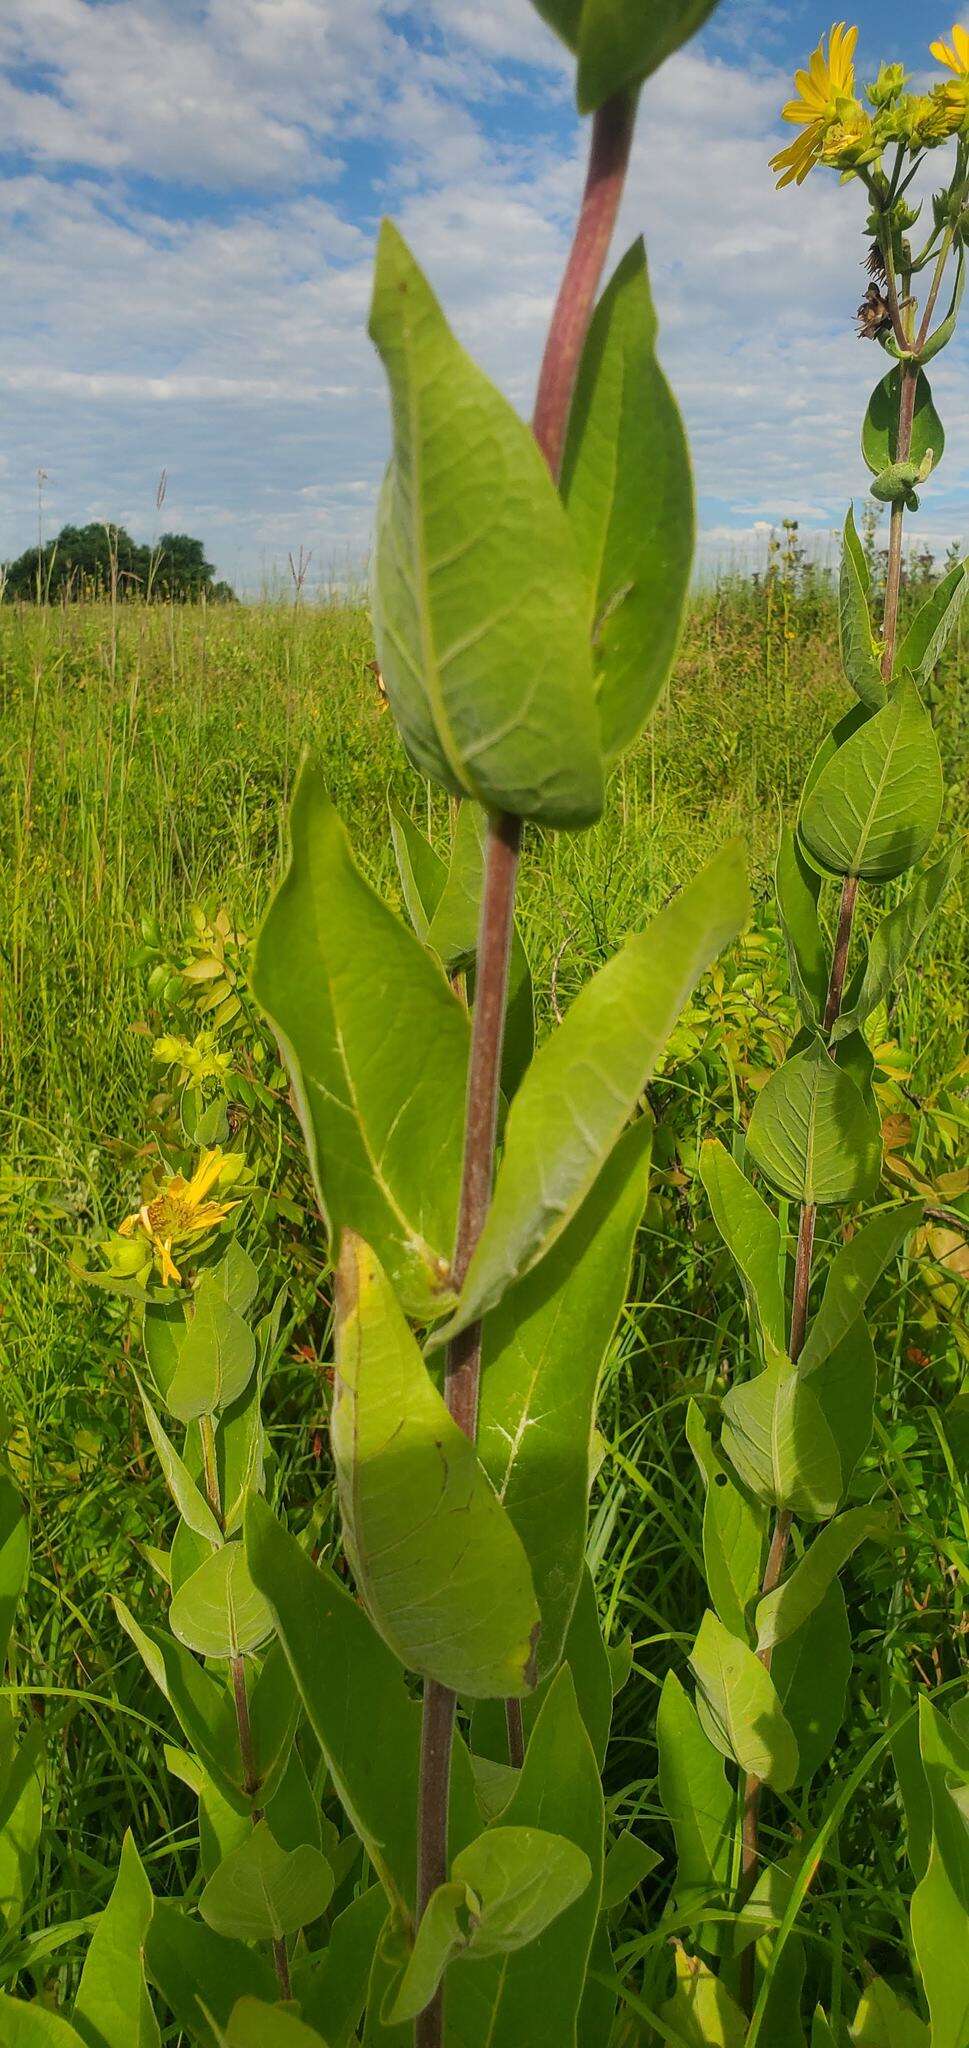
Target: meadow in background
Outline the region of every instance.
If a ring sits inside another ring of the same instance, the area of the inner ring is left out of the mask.
[[[193,1866],[194,1805],[164,1770],[158,1698],[111,1611],[112,1592],[146,1612],[163,1596],[145,1555],[168,1516],[127,1359],[124,1308],[72,1276],[86,1237],[127,1214],[165,1136],[185,1144],[179,1121],[186,1083],[224,1101],[258,1189],[240,1227],[266,1283],[289,1278],[292,1317],[265,1407],[294,1524],[312,1514],[318,1544],[337,1555],[326,1429],[332,1309],[320,1227],[284,1078],[244,981],[251,935],[279,866],[286,801],[304,748],[317,754],[371,880],[399,900],[385,807],[388,792],[446,846],[447,800],[427,797],[406,763],[370,667],[373,649],[363,604],[339,600],[259,607],[9,606],[0,613],[2,1058],[6,1081],[0,1192],[2,1398],[8,1457],[29,1501],[33,1560],[13,1666],[51,1737],[42,1868],[30,1925],[92,1913],[110,1892],[123,1827],[133,1825],[155,1890],[180,1893]],[[683,1431],[689,1395],[723,1386],[743,1322],[743,1299],[695,1175],[698,1139],[744,1116],[787,1045],[794,1022],[769,882],[779,805],[789,812],[822,730],[845,704],[832,584],[799,562],[790,532],[759,580],[727,575],[695,594],[669,695],[615,777],[603,822],[581,837],[527,835],[519,909],[548,1028],[590,973],[734,830],[751,848],[755,923],[699,988],[652,1093],[665,1127],[629,1307],[611,1354],[600,1418],[604,1455],[594,1493],[591,1545],[607,1639],[633,1638],[634,1674],[619,1700],[606,1780],[615,1815],[663,1846],[653,1729],[660,1682],[691,1641],[706,1600],[699,1551],[703,1493]],[[964,1631],[969,1505],[953,1476],[967,1465],[969,1402],[955,1395],[968,1348],[964,1202],[966,925],[957,891],[941,906],[880,1035],[878,1088],[894,1194],[928,1183],[939,1211],[901,1273],[882,1281],[875,1315],[881,1371],[875,1453],[905,1511],[907,1542],[852,1583],[857,1654],[838,1768],[845,1774],[882,1724],[883,1638],[917,1685],[943,1679]],[[821,1896],[842,1929],[846,1967],[896,1968],[905,1879],[895,1776],[885,1759],[853,1799]],[[964,826],[965,689],[969,652],[964,626],[952,640],[930,691],[948,779],[946,838]],[[628,1939],[645,1938],[654,1920],[649,1883],[628,1908]],[[925,593],[915,564],[906,609]]]

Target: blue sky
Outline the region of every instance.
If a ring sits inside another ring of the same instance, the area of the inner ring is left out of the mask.
[[[37,529],[37,469],[45,470],[43,522],[117,517],[141,539],[168,525],[201,534],[221,573],[249,591],[284,574],[289,550],[312,549],[311,585],[363,562],[386,445],[386,396],[365,329],[374,230],[383,211],[396,216],[444,300],[457,332],[525,412],[581,177],[582,131],[572,111],[567,59],[526,0],[3,0],[0,21],[0,353],[0,558],[20,551]],[[762,549],[765,531],[787,514],[826,534],[865,485],[856,434],[867,391],[886,367],[881,353],[854,338],[853,313],[861,292],[862,190],[817,172],[800,192],[775,193],[765,159],[783,138],[777,111],[828,18],[802,0],[723,0],[704,32],[649,85],[615,252],[646,230],[665,362],[686,414],[696,463],[705,559]],[[969,426],[965,342],[939,362],[935,394],[950,432],[947,462],[925,500],[919,531],[939,546],[968,534]],[[928,40],[951,26],[952,10],[867,0],[855,9],[862,79],[885,57],[929,72]],[[154,499],[163,468],[169,481],[161,514]]]

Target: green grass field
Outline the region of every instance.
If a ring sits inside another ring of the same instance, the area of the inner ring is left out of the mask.
[[[321,1226],[315,1221],[293,1118],[239,975],[284,848],[286,802],[304,749],[313,749],[370,876],[398,900],[385,803],[390,791],[444,842],[449,824],[443,798],[430,813],[375,686],[366,611],[340,604],[317,608],[0,608],[0,1067],[4,1075],[0,1194],[0,1348],[4,1432],[32,1511],[33,1573],[17,1637],[17,1676],[50,1728],[48,1820],[36,1924],[91,1912],[103,1901],[129,1820],[159,1890],[187,1881],[194,1803],[164,1770],[161,1707],[112,1614],[112,1591],[146,1607],[157,1597],[142,1546],[157,1540],[165,1499],[139,1435],[125,1324],[115,1304],[71,1275],[77,1241],[134,1206],[140,1175],[175,1117],[170,1078],[151,1050],[161,1033],[191,1038],[208,1025],[183,967],[210,945],[204,922],[227,913],[229,979],[241,1001],[214,1041],[228,1052],[231,1111],[267,1198],[251,1221],[260,1258],[293,1278],[293,1331],[269,1399],[281,1480],[292,1508],[331,1532],[324,1428],[329,1317]],[[705,1601],[699,1554],[700,1488],[682,1430],[687,1399],[723,1385],[742,1340],[742,1303],[694,1174],[698,1136],[742,1118],[793,1030],[780,941],[767,887],[779,812],[789,810],[823,729],[844,702],[833,599],[815,584],[787,596],[735,581],[695,598],[669,697],[614,781],[603,823],[579,839],[527,838],[520,910],[545,1026],[599,962],[732,833],[749,847],[757,905],[753,931],[698,994],[653,1094],[663,1130],[631,1308],[611,1356],[600,1417],[605,1451],[594,1495],[591,1549],[609,1634],[633,1636],[634,1675],[620,1699],[607,1779],[613,1807],[667,1854],[667,1830],[656,1814],[653,1724],[658,1688],[671,1660],[682,1664]],[[846,1583],[857,1655],[838,1778],[862,1762],[883,1725],[892,1680],[944,1683],[964,1663],[969,1506],[952,1477],[966,1470],[966,1250],[943,1214],[966,1140],[966,923],[955,893],[938,915],[892,1014],[880,1020],[879,1085],[897,1193],[913,1170],[938,1187],[939,1224],[913,1251],[905,1289],[897,1271],[881,1285],[875,1316],[881,1374],[876,1453],[904,1512],[904,1545]],[[901,1833],[893,1772],[884,1757],[862,1776],[839,1819],[832,1858],[806,1914],[811,1967],[835,2013],[861,1958],[904,1978]],[[932,690],[949,791],[944,836],[965,826],[966,642],[949,653]],[[629,1916],[627,1958],[655,1958],[649,1890]]]

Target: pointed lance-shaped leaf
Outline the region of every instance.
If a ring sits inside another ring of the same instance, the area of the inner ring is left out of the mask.
[[[0,1472],[0,1675],[2,1675],[15,1614],[25,1583],[29,1557],[28,1525],[20,1492],[9,1477]]]
[[[859,1545],[868,1540],[889,1544],[898,1532],[885,1513],[872,1506],[850,1509],[822,1528],[782,1583],[760,1600],[757,1609],[757,1649],[760,1653],[791,1637],[818,1608],[832,1581]]]
[[[579,1710],[569,1669],[562,1667],[552,1680],[531,1733],[517,1788],[501,1816],[500,1828],[541,1828],[566,1838],[591,1864],[591,1881],[529,1946],[515,1953],[454,1970],[448,1985],[449,2010],[456,2038],[466,2048],[559,2048],[572,2040],[585,1985],[590,1950],[598,1918],[604,1854],[604,1806],[599,1771]]]
[[[525,1549],[470,1441],[450,1414],[372,1250],[345,1231],[337,1280],[336,1373],[331,1432],[346,1544],[362,1599],[383,1638],[406,1667],[470,1697],[517,1697],[534,1687],[540,1616]]]
[[[919,1700],[919,1747],[932,1808],[932,1833],[928,1865],[913,1897],[911,1911],[912,1936],[930,2013],[932,2048],[960,2048],[969,2031],[969,1946],[966,1941],[966,1928],[969,1923],[969,1827],[966,1816],[966,1802],[969,1789],[969,1747],[924,1693]]]
[[[159,2048],[161,2037],[145,1981],[142,1949],[155,1902],[130,1831],[124,1836],[118,1873],[110,1898],[99,1918],[86,1955],[71,2018],[87,2048]]]
[[[312,1729],[328,1765],[335,1789],[380,1878],[397,1917],[413,1914],[416,1885],[416,1828],[421,1714],[419,1703],[410,1696],[400,1663],[379,1636],[357,1600],[324,1565],[315,1565],[294,1538],[284,1531],[263,1500],[251,1499],[246,1516],[246,1546],[253,1577],[272,1606],[279,1634]],[[480,1829],[467,1751],[459,1740],[452,1761],[452,1847],[460,1847]]]
[[[417,936],[426,943],[430,925],[446,884],[449,868],[419,827],[401,806],[389,799],[388,808],[395,859],[406,910]]]
[[[651,1119],[641,1118],[621,1137],[571,1224],[538,1266],[512,1286],[484,1322],[478,1455],[525,1546],[543,1622],[538,1647],[538,1673],[543,1677],[558,1664],[581,1581],[588,1519],[589,1448],[599,1376],[625,1298],[634,1241],[646,1199],[652,1134]]]
[[[927,680],[941,659],[950,635],[958,623],[969,586],[969,562],[964,560],[956,565],[940,582],[916,615],[898,649],[894,666],[899,674],[911,673],[917,681]]]
[[[489,1215],[468,1271],[456,1314],[445,1329],[434,1334],[435,1344],[478,1319],[520,1273],[529,1271],[562,1234],[584,1200],[653,1073],[678,1015],[703,971],[742,926],[750,905],[740,844],[732,841],[652,922],[645,932],[632,937],[580,992],[562,1022],[537,1053],[509,1111],[503,1154]]]
[[[700,1148],[699,1171],[718,1229],[741,1274],[752,1315],[762,1333],[767,1359],[786,1355],[785,1312],[781,1232],[775,1215],[719,1140],[709,1138]]]
[[[425,277],[396,229],[385,221],[380,236],[370,327],[390,384],[394,447],[379,506],[374,579],[374,631],[382,673],[406,749],[418,771],[458,795],[553,826],[578,827],[592,823],[602,810],[603,780],[590,651],[583,627],[583,594],[573,534],[545,461],[525,424],[457,342]]]
[[[919,874],[912,887],[897,905],[882,918],[871,939],[860,979],[849,986],[846,1003],[834,1025],[831,1036],[834,1044],[862,1027],[876,1008],[892,994],[905,965],[921,938],[937,906],[947,892],[961,865],[961,849],[952,847],[928,869]]]
[[[354,1229],[374,1245],[408,1313],[420,1319],[439,1314],[455,1235],[470,1031],[467,1013],[427,950],[371,889],[353,862],[346,834],[316,771],[306,765],[298,783],[291,815],[292,858],[258,936],[253,990],[276,1030],[287,1062],[322,1209],[331,1232],[335,1257],[342,1228]]]
[[[869,605],[870,575],[868,564],[855,527],[853,505],[849,505],[845,520],[839,588],[839,633],[842,662],[846,677],[860,700],[873,711],[885,703],[886,691],[882,677],[880,651],[874,642]]]
[[[200,2048],[224,2048],[223,2031],[240,1996],[254,1996],[272,2004],[277,1983],[268,1957],[241,1941],[222,1936],[166,1900],[156,1900],[144,1945],[147,1972],[188,2039]]]
[[[604,759],[608,767],[630,745],[649,717],[668,676],[679,639],[693,555],[694,493],[686,438],[676,403],[655,355],[656,323],[643,241],[638,240],[624,256],[598,304],[587,335],[568,424],[561,479],[562,494],[575,534],[589,592],[591,635]]]
[[[806,1519],[825,1520],[834,1512],[842,1492],[843,1476],[838,1446],[810,1384],[789,1365],[770,1367],[753,1379],[733,1385],[724,1397],[722,1446],[744,1482],[759,1498],[781,1509],[790,1509]]]
[[[911,680],[903,681],[887,704],[847,739],[827,763],[802,803],[798,829],[808,854],[827,872],[884,882],[914,865],[928,848],[938,828],[943,798],[942,766],[932,722]]]
[[[703,1558],[709,1596],[720,1619],[731,1632],[746,1640],[749,1632],[748,1610],[761,1582],[768,1513],[764,1504],[743,1487],[718,1448],[714,1446],[696,1403],[691,1400],[687,1409],[686,1434],[704,1481]]]
[[[674,1672],[669,1671],[663,1683],[656,1723],[659,1758],[659,1788],[662,1806],[674,1833],[677,1855],[677,1871],[673,1889],[677,1911],[700,1927],[703,1907],[720,1908],[731,1881],[731,1858],[734,1829],[734,1796],[726,1777],[721,1753],[702,1728],[695,1707]],[[703,1946],[718,1954],[726,1939],[719,1923],[710,1921],[704,1929]]]
[[[821,1024],[825,1011],[829,973],[829,950],[825,943],[818,914],[821,878],[805,857],[797,837],[785,823],[780,832],[774,878],[778,909],[787,947],[792,988],[798,1002],[804,1024],[810,1029]]]
[[[777,1193],[807,1204],[827,1205],[861,1201],[875,1193],[881,1168],[881,1144],[873,1129],[866,1102],[851,1074],[837,1065],[817,1035],[803,1051],[787,1059],[772,1075],[757,1097],[747,1134],[747,1153]]]
[[[778,1644],[771,1657],[771,1673],[780,1703],[797,1741],[799,1761],[795,1785],[806,1785],[830,1760],[832,1750],[844,1720],[846,1695],[853,1666],[853,1644],[843,1591],[839,1580],[834,1577],[819,1605],[794,1634]]]
[[[705,1733],[723,1755],[734,1760],[742,1770],[783,1791],[792,1785],[798,1771],[797,1742],[780,1705],[770,1674],[750,1647],[729,1633],[712,1610],[705,1612],[689,1661],[697,1684],[697,1713]]]
[[[848,1241],[840,1246],[826,1274],[824,1294],[819,1309],[813,1319],[798,1362],[799,1373],[810,1375],[846,1337],[863,1309],[871,1290],[910,1232],[920,1223],[924,1205],[920,1200],[895,1206],[870,1218]]]

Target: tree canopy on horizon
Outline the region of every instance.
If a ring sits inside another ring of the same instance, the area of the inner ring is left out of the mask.
[[[149,597],[185,602],[205,596],[222,602],[235,595],[227,583],[215,580],[214,566],[207,560],[203,542],[187,534],[165,533],[152,545],[136,542],[123,527],[100,521],[80,526],[66,523],[51,541],[31,547],[2,568],[2,595],[8,600],[74,600],[109,594],[115,587],[120,598]]]

